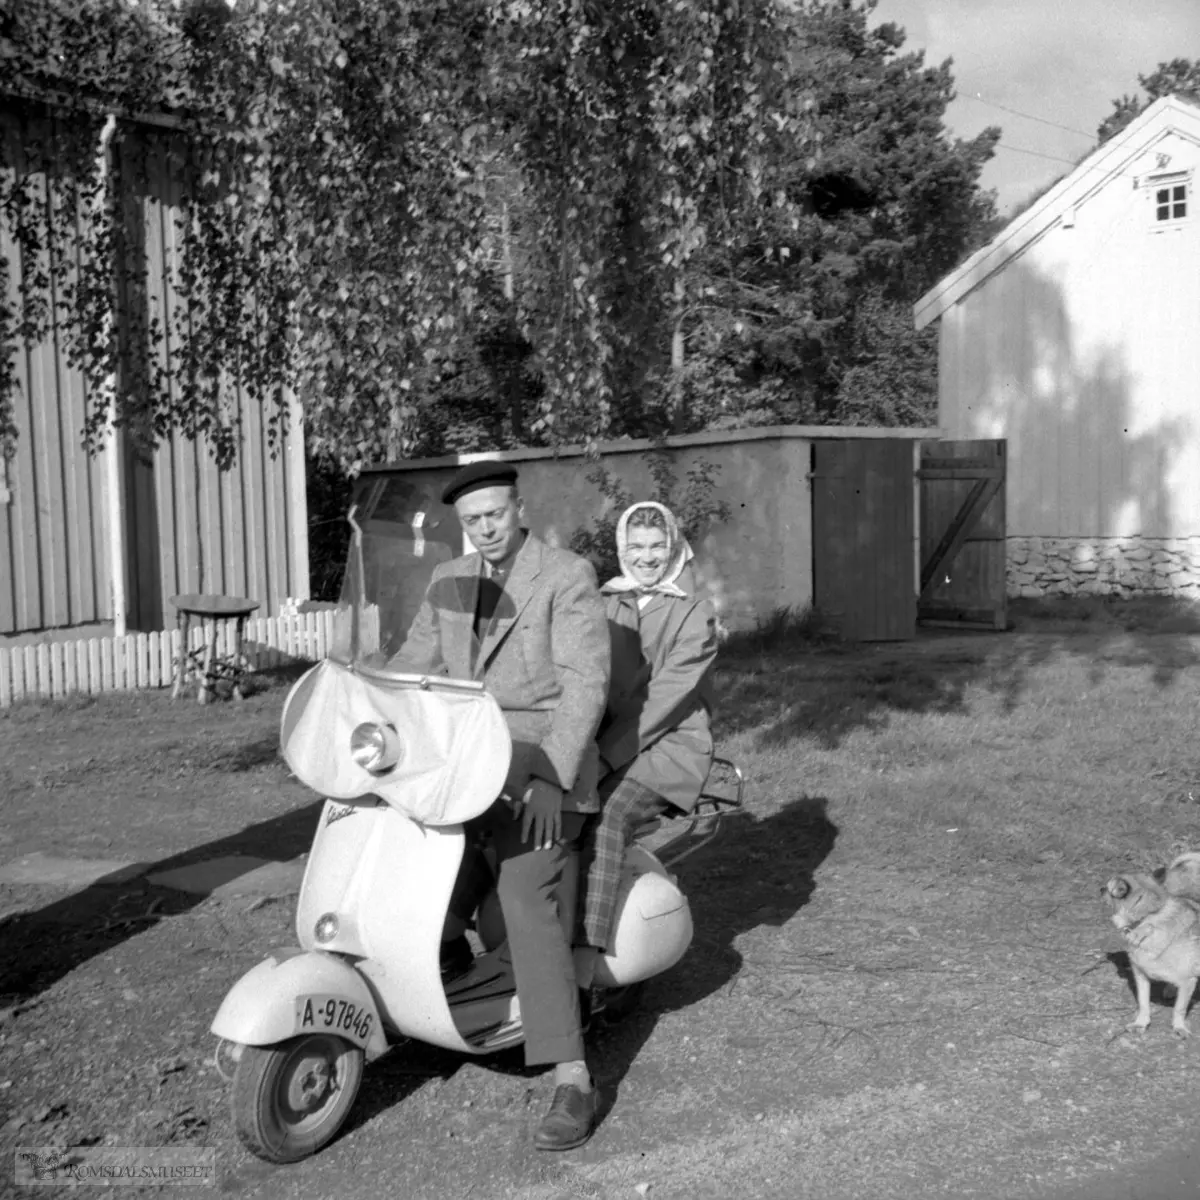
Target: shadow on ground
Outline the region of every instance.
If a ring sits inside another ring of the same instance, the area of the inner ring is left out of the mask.
[[[203,894],[192,894],[149,883],[147,876],[219,858],[238,855],[278,862],[290,861],[308,850],[323,802],[317,801],[272,819],[247,826],[236,833],[192,848],[185,852],[102,877],[87,888],[35,911],[18,913],[0,920],[0,994],[15,1002],[28,1001],[82,964],[171,916],[189,910],[206,898]],[[255,744],[235,751],[236,756],[256,758],[267,750]]]
[[[717,679],[719,702],[715,727],[719,739],[754,730],[758,746],[784,746],[799,737],[815,738],[825,748],[835,748],[855,729],[880,727],[892,712],[956,713],[966,710],[969,691],[982,685],[1000,697],[1006,712],[1017,707],[1027,693],[1033,673],[1053,660],[1065,657],[1086,662],[1089,682],[1096,683],[1113,667],[1147,667],[1158,687],[1167,687],[1183,672],[1200,664],[1200,606],[1181,600],[1074,597],[1051,601],[1013,601],[1008,632],[978,633],[921,629],[913,641],[855,645],[812,634],[811,624],[802,621],[795,630],[779,624],[764,634],[734,635],[722,654]]]
[[[726,818],[718,838],[681,865],[678,875],[692,911],[696,936],[683,962],[662,976],[649,981],[635,1010],[619,1022],[597,1024],[588,1037],[588,1056],[600,1093],[600,1123],[616,1104],[622,1083],[664,1013],[687,1009],[731,983],[741,970],[742,958],[734,943],[746,932],[764,926],[783,926],[808,902],[814,890],[816,870],[833,849],[838,830],[828,818],[826,799],[800,795],[771,815],[759,819],[750,814]],[[356,1129],[399,1103],[430,1078],[448,1079],[464,1064],[461,1056],[417,1043],[407,1043],[368,1069],[346,1129]],[[478,1060],[485,1068],[534,1080],[549,1068],[525,1066],[520,1049]]]

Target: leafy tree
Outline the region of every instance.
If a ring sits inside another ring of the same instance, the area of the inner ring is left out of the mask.
[[[683,375],[689,427],[723,427],[784,421],[923,420],[930,407],[935,346],[912,330],[907,306],[979,242],[994,209],[992,197],[979,191],[978,179],[1000,133],[990,128],[969,141],[947,139],[942,119],[954,92],[949,62],[926,68],[921,54],[900,54],[904,33],[894,25],[867,28],[874,2],[839,1],[794,9],[792,87],[803,100],[813,133],[803,146],[782,138],[766,157],[762,210],[752,222],[734,223],[729,239],[694,259],[696,305],[687,332],[691,360]],[[894,390],[887,402],[869,396],[868,382]]]
[[[1100,124],[1096,133],[1101,145],[1124,128],[1153,102],[1167,95],[1176,94],[1200,103],[1200,60],[1177,58],[1167,62],[1161,62],[1151,75],[1138,75],[1139,84],[1146,94],[1146,99],[1127,95],[1112,101],[1113,110]]]
[[[53,99],[67,142],[45,148],[61,191],[55,247],[29,244],[37,199],[20,164],[0,162],[0,209],[28,264],[22,308],[0,303],[0,439],[11,445],[12,354],[18,336],[46,336],[52,304],[89,382],[93,433],[112,415],[150,442],[172,428],[207,436],[223,463],[238,449],[235,388],[283,418],[287,390],[300,396],[313,456],[345,473],[365,461],[453,450],[793,421],[924,420],[934,349],[907,326],[907,305],[970,248],[993,209],[977,180],[998,133],[954,143],[945,136],[943,113],[953,94],[949,63],[929,69],[894,26],[866,27],[875,1],[640,0],[248,0],[231,8],[221,0],[51,0],[21,7],[0,31],[0,57],[24,88]],[[106,114],[116,113],[121,164],[150,142],[137,115],[168,113],[179,128],[152,151],[184,161],[176,312],[110,312],[137,294],[138,248],[122,240],[120,171],[105,189],[94,170],[97,139]],[[105,390],[119,364],[125,387]],[[64,253],[79,223],[79,254]]]
[[[49,0],[45,3],[8,5],[0,15],[0,68],[8,117],[15,117],[21,138],[7,121],[0,143],[0,218],[14,249],[0,258],[0,453],[11,456],[17,434],[12,407],[19,343],[45,341],[57,330],[71,359],[87,372],[92,403],[85,434],[96,440],[116,399],[111,382],[119,362],[114,307],[129,309],[145,292],[120,269],[131,248],[119,196],[104,177],[101,138],[106,116],[115,106],[132,113],[170,109],[180,98],[179,38],[157,24],[150,12],[117,0],[83,3]],[[126,378],[134,387],[140,379],[159,382],[145,338],[126,345]],[[113,177],[138,170],[135,157],[123,153],[121,129],[110,140]],[[128,422],[137,436],[151,441],[156,434],[152,413]],[[159,338],[163,328],[142,309],[145,335]],[[14,303],[11,271],[20,262],[20,292]]]
[[[235,388],[283,417],[288,389],[301,397],[311,449],[351,470],[363,461],[412,453],[425,441],[456,436],[437,400],[483,375],[507,383],[515,437],[594,437],[610,428],[615,410],[629,410],[680,293],[684,266],[705,240],[711,196],[736,209],[756,197],[765,131],[787,129],[785,10],[773,0],[635,0],[603,6],[587,0],[271,0],[227,6],[219,0],[147,0],[135,9],[121,0],[66,0],[45,6],[23,6],[5,31],[4,58],[38,88],[53,85],[55,104],[78,119],[79,147],[94,147],[100,116],[116,111],[120,138],[135,136],[138,112],[175,112],[187,162],[179,236],[179,312],[168,341],[163,320],[138,331],[147,366],[137,386],[113,395],[102,386],[130,347],[118,344],[127,320],[104,326],[102,310],[116,279],[137,279],[136,249],[117,243],[119,196],[110,185],[82,233],[95,287],[67,295],[58,315],[73,335],[95,400],[89,424],[98,430],[110,414],[152,438],[173,427],[208,435],[221,462],[237,452]],[[22,166],[6,162],[0,201],[21,225],[32,211],[5,202],[23,193]],[[68,191],[89,173],[72,169],[58,181]],[[62,256],[49,273],[60,284],[72,269]]]
[[[839,337],[842,367],[831,418],[835,423],[849,425],[900,426],[932,426],[937,424],[937,327],[914,331],[910,305],[889,299],[882,290],[868,290],[861,293]]]

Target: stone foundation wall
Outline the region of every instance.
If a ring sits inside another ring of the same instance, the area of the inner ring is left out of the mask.
[[[1011,537],[1007,539],[1007,594],[1031,597],[1064,594],[1162,594],[1200,598],[1200,537],[1180,538],[1057,538]]]

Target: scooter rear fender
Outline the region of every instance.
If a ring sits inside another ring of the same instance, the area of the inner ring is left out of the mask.
[[[211,1024],[211,1033],[234,1044],[268,1046],[305,1033],[331,1032],[363,1048],[368,1062],[382,1055],[388,1046],[375,999],[361,975],[345,960],[329,953],[288,948],[275,951],[240,978],[226,995]]]

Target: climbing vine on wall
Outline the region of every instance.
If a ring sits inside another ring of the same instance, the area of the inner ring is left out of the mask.
[[[347,467],[411,451],[434,380],[488,297],[500,295],[528,343],[543,387],[532,431],[549,440],[603,435],[613,411],[669,358],[672,329],[690,294],[689,260],[738,210],[753,215],[762,199],[761,149],[773,137],[805,137],[798,100],[784,85],[789,45],[777,0],[312,0],[142,0],[77,0],[72,4],[18,5],[0,24],[0,65],[27,103],[21,136],[0,141],[0,214],[20,263],[20,288],[6,275],[0,298],[0,443],[12,450],[16,347],[59,330],[88,385],[87,435],[94,442],[112,419],[149,445],[173,429],[206,438],[219,461],[229,463],[238,447],[238,396],[269,407],[276,435],[286,420],[289,391],[301,401],[310,449]],[[164,300],[147,286],[138,197],[153,166],[177,186],[171,289]],[[100,135],[108,127],[110,151],[105,170]]]

